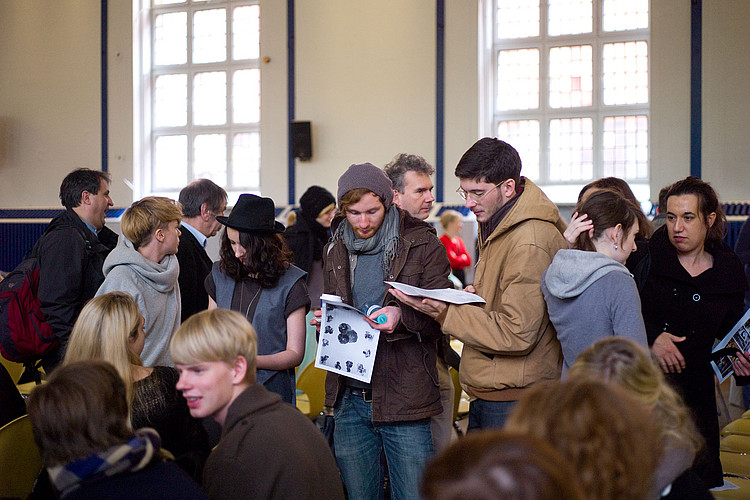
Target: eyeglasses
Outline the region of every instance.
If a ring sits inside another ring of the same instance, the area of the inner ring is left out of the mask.
[[[460,197],[464,200],[470,199],[475,202],[478,202],[485,197],[488,193],[502,185],[505,181],[497,184],[496,185],[480,194],[472,192],[468,192],[463,189],[460,186],[456,191]]]

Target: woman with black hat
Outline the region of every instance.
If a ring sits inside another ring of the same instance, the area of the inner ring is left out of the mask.
[[[295,405],[295,367],[299,365],[304,355],[306,325],[305,316],[311,304],[305,280],[305,272],[291,264],[292,255],[280,235],[285,227],[275,220],[275,209],[273,200],[243,193],[228,217],[218,216],[217,221],[226,226],[221,238],[220,261],[213,264],[212,272],[206,278],[206,289],[210,297],[209,308],[219,307],[240,312],[252,323],[258,337],[257,379],[268,389],[281,395],[284,401]]]

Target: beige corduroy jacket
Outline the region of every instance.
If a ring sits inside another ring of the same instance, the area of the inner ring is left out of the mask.
[[[557,208],[536,185],[523,177],[524,188],[518,200],[490,235],[485,238],[480,233],[479,254],[474,281],[477,293],[487,301],[484,305],[451,305],[439,319],[444,333],[451,334],[464,342],[460,371],[460,379],[463,387],[471,397],[494,401],[516,401],[522,391],[535,383],[560,379],[562,356],[556,333],[549,319],[541,289],[541,278],[557,251],[568,246],[562,235],[566,225],[561,219]]]

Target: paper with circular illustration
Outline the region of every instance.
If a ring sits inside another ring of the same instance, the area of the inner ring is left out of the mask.
[[[364,318],[364,314],[357,309],[343,302],[341,298],[335,295],[323,294],[321,298],[322,310],[320,333],[314,366],[370,384],[379,339],[380,331],[372,327]]]

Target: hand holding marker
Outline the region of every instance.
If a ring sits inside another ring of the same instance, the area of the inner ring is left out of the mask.
[[[367,303],[362,307],[362,311],[365,315],[369,317],[372,313],[382,308],[382,306],[375,304],[371,304]],[[384,314],[380,314],[373,322],[380,324],[385,324],[387,321],[387,316]]]

